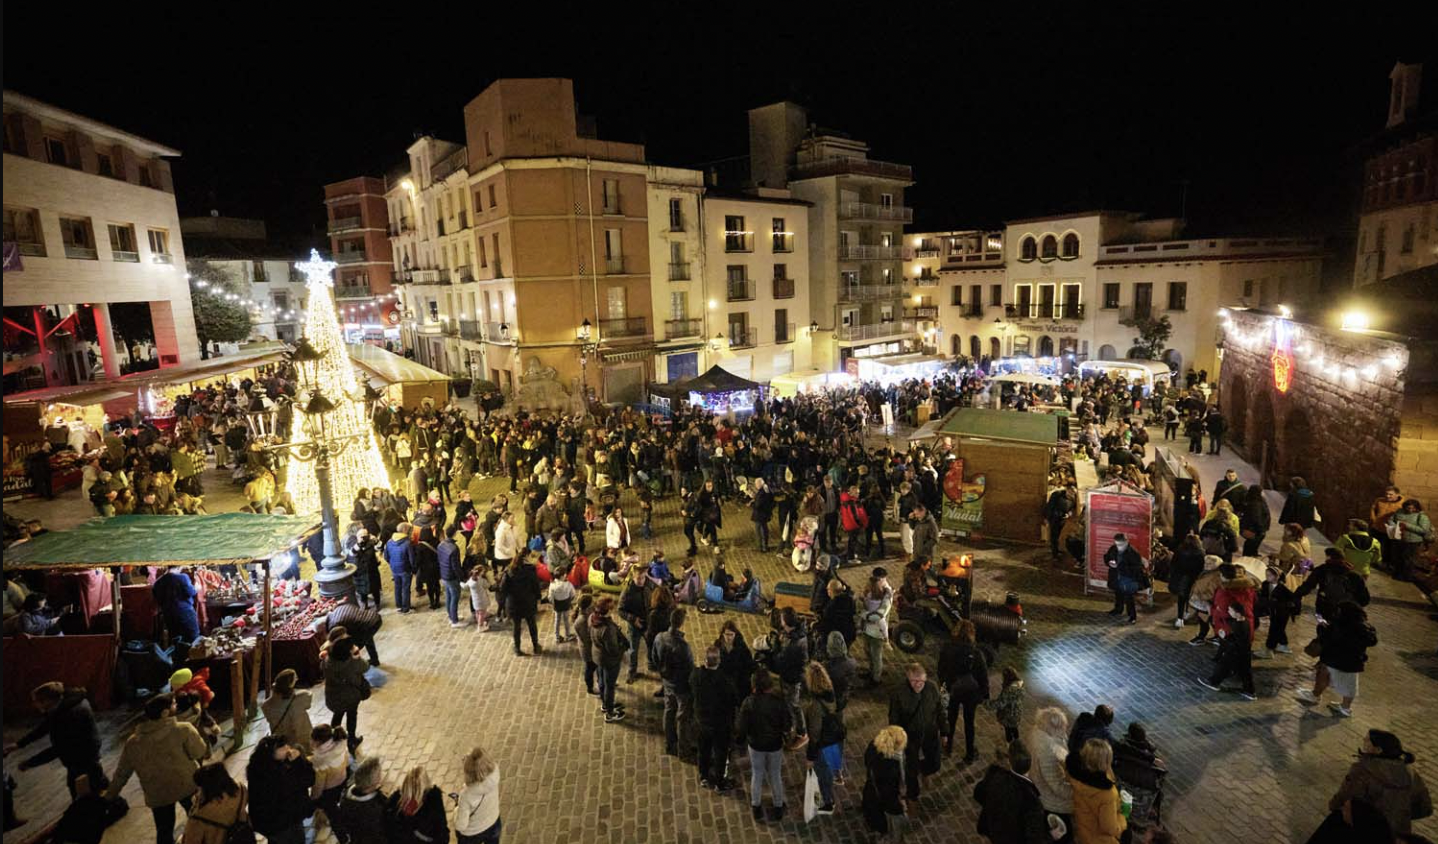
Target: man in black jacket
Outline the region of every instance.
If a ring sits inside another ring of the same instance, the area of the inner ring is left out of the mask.
[[[755,821],[763,819],[762,790],[766,780],[770,784],[773,806],[770,816],[772,820],[782,820],[785,803],[781,769],[784,741],[793,724],[789,708],[779,697],[773,694],[773,677],[768,671],[761,669],[755,672],[752,679],[752,692],[742,704],[738,719],[738,740],[748,745],[752,772],[750,802]]]
[[[51,743],[48,748],[20,763],[19,768],[22,772],[58,758],[66,770],[67,785],[73,798],[76,793],[76,780],[81,776],[87,776],[92,790],[101,792],[109,784],[100,762],[101,741],[93,713],[83,688],[67,687],[57,681],[36,686],[31,695],[35,707],[44,714],[41,724],[5,749],[6,755],[47,735]]]
[[[803,741],[798,738],[807,734],[800,698],[802,688],[803,672],[809,658],[807,636],[803,625],[793,607],[785,607],[780,613],[780,634],[782,644],[774,660],[774,669],[781,679],[784,698],[789,708],[797,739],[791,745],[791,750],[801,746]]]
[[[1105,553],[1104,560],[1108,570],[1108,584],[1115,597],[1114,607],[1109,611],[1108,615],[1119,615],[1127,611],[1129,624],[1137,624],[1135,598],[1136,592],[1144,588],[1143,580],[1145,575],[1142,558],[1129,542],[1123,533],[1115,533],[1113,543]]]
[[[1010,744],[1007,750],[1009,765],[1008,770],[995,763],[989,767],[983,780],[976,785],[972,797],[982,806],[977,823],[977,831],[995,844],[1044,844],[1050,840],[1046,816],[1037,786],[1026,776],[1032,765],[1031,756],[1020,740]]]
[[[356,605],[356,595],[352,592],[344,595],[337,607],[327,617],[327,629],[332,630],[337,627],[342,627],[355,644],[365,648],[369,656],[370,665],[377,668],[381,665],[374,639],[383,622],[382,617],[377,609],[362,608]]]
[[[734,782],[726,777],[726,771],[735,715],[739,705],[738,694],[720,667],[720,650],[712,645],[705,651],[705,663],[692,671],[690,683],[694,713],[697,723],[697,762],[701,786],[719,791],[726,791],[734,786]]]
[[[693,699],[690,682],[694,667],[692,650],[684,635],[683,627],[686,619],[686,610],[682,607],[672,610],[668,629],[655,637],[654,648],[657,667],[661,677],[664,700],[664,712],[663,721],[666,755],[681,755],[681,750],[685,750],[692,720]],[[686,740],[681,744],[681,734]]]

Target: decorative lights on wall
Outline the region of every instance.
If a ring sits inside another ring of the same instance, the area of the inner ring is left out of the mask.
[[[1233,320],[1227,308],[1219,310],[1222,331],[1226,342],[1254,353],[1266,353],[1272,368],[1275,388],[1286,394],[1301,370],[1355,386],[1361,379],[1373,383],[1384,371],[1399,372],[1404,366],[1403,356],[1394,351],[1360,366],[1349,366],[1330,360],[1311,342],[1304,338],[1304,329],[1284,317],[1270,317],[1265,325],[1245,330]]]

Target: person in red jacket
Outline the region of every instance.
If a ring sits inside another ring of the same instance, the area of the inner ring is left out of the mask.
[[[1219,568],[1221,580],[1213,601],[1212,617],[1215,630],[1227,635],[1231,633],[1232,627],[1228,609],[1231,604],[1237,604],[1242,608],[1247,622],[1247,631],[1251,642],[1256,623],[1255,608],[1257,592],[1261,584],[1245,570],[1232,564],[1222,564]]]
[[[852,485],[840,496],[840,523],[847,536],[847,558],[857,562],[857,542],[868,525],[868,516],[862,504],[858,485]]]

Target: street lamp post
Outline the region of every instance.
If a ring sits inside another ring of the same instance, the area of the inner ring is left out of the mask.
[[[579,327],[576,338],[580,348],[580,358],[582,373],[580,386],[583,399],[584,417],[588,417],[590,413],[590,406],[587,376],[587,364],[589,357],[597,353],[598,343],[593,337],[593,326],[589,319],[585,318]]]

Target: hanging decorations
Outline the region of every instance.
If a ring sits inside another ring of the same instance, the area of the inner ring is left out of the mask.
[[[1290,388],[1292,381],[1294,365],[1290,339],[1291,329],[1289,322],[1285,319],[1276,319],[1274,323],[1275,327],[1275,341],[1270,357],[1273,373],[1274,386],[1281,393],[1286,393]]]
[[[1233,319],[1228,308],[1220,308],[1220,326],[1225,342],[1261,355],[1266,349],[1272,369],[1275,388],[1285,394],[1292,385],[1301,362],[1305,373],[1350,385],[1358,384],[1360,378],[1368,382],[1376,382],[1385,371],[1397,373],[1407,365],[1405,357],[1393,351],[1362,366],[1345,366],[1325,359],[1322,351],[1304,337],[1304,329],[1284,316],[1269,317],[1264,323],[1246,330]]]
[[[336,406],[325,418],[325,432],[332,439],[359,434],[362,439],[331,458],[330,471],[335,506],[342,511],[350,506],[361,488],[389,486],[388,476],[365,409],[364,394],[357,381],[340,328],[332,295],[332,271],[336,264],[322,259],[312,250],[310,261],[295,264],[306,275],[309,292],[304,334],[322,357],[315,365],[317,390]],[[290,459],[286,484],[300,513],[318,512],[320,507],[319,491],[313,464]],[[304,442],[309,435],[301,424],[293,426],[292,442]]]

